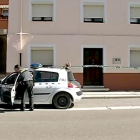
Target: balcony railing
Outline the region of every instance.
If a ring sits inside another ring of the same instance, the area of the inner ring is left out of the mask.
[[[8,15],[1,15],[1,19],[8,19]]]

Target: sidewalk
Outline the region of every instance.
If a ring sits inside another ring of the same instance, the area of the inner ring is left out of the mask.
[[[125,91],[113,91],[115,92],[111,91],[109,92],[83,92],[83,98],[81,99],[85,99],[100,98],[140,98],[140,92],[128,91],[129,92]]]

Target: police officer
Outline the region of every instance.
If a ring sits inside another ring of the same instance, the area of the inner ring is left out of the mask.
[[[15,65],[15,66],[14,68],[16,72],[20,72],[21,73],[19,77],[17,82],[18,82],[19,85],[20,83],[21,91],[20,89],[21,95],[21,106],[20,110],[23,111],[25,110],[25,96],[27,90],[28,93],[30,107],[30,111],[33,111],[34,110],[33,97],[33,93],[32,91],[34,83],[33,82],[33,76],[28,70],[22,71],[20,71],[20,67],[19,65]]]

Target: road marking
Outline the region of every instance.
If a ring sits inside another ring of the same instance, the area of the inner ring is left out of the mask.
[[[127,106],[125,107],[102,107],[88,108],[78,108],[64,109],[34,109],[37,111],[79,111],[77,110],[81,111],[92,110],[119,110],[132,109],[140,109],[140,106]]]
[[[36,111],[86,111],[91,110],[95,111],[102,110],[119,110],[134,109],[140,109],[140,106],[125,106],[123,107],[101,107],[87,108],[77,108],[63,109],[33,109]],[[13,111],[11,110],[20,111],[20,109],[9,109],[5,108],[7,109],[3,108],[0,108],[0,111],[11,111],[9,110]],[[30,110],[28,109],[24,110],[26,111]]]
[[[35,109],[35,111],[77,111],[80,110],[78,111],[82,110],[80,111],[89,110],[107,110],[109,109],[105,107],[102,107],[98,108],[78,108],[64,109]]]
[[[117,110],[130,109],[140,109],[140,106],[128,106],[124,107],[107,107],[112,110]]]

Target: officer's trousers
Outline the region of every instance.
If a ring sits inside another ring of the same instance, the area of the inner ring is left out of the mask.
[[[33,81],[24,81],[26,82],[22,82],[22,88],[21,93],[22,91],[21,96],[21,109],[24,110],[25,108],[25,99],[26,91],[28,93],[29,101],[30,109],[34,109],[33,96],[33,90],[32,92],[33,86]]]

